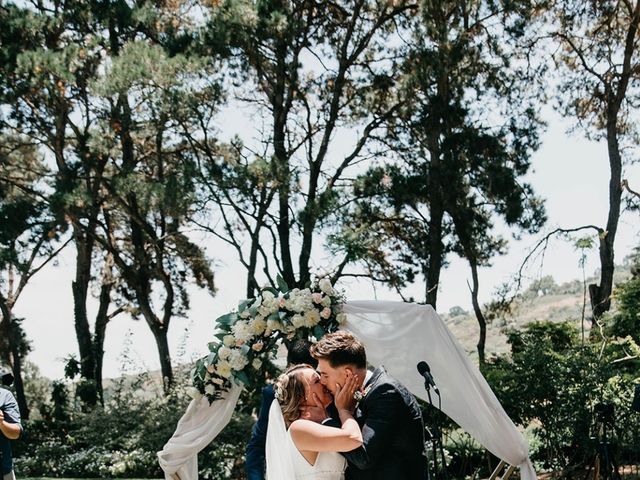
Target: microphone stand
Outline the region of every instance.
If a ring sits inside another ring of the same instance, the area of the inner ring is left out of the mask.
[[[424,427],[430,438],[433,452],[434,472],[437,476],[438,470],[438,453],[439,453],[442,466],[442,479],[447,480],[449,478],[447,470],[442,438],[442,433],[437,416],[437,412],[434,412],[432,419],[432,428],[435,434],[432,434],[428,427]],[[441,411],[441,404],[442,400],[438,389],[434,386],[433,388],[438,397],[438,407],[434,405],[431,393],[431,388],[429,381],[425,380],[425,386],[430,406]],[[427,479],[431,480],[429,468],[427,464]]]

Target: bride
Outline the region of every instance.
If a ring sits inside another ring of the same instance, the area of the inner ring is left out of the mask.
[[[271,480],[299,480],[303,479],[324,480],[343,480],[346,463],[345,458],[338,453],[354,450],[362,445],[362,434],[359,426],[352,414],[354,403],[354,394],[359,384],[357,376],[350,375],[343,386],[337,386],[335,400],[321,383],[319,374],[309,365],[301,364],[290,368],[277,379],[274,386],[276,400],[271,405],[267,438],[267,478]],[[341,423],[341,429],[323,425],[303,417],[301,411],[305,407],[318,407],[325,410],[334,401]]]

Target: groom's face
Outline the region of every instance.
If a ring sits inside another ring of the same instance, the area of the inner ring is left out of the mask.
[[[345,383],[347,377],[347,373],[353,369],[349,366],[344,366],[332,367],[328,361],[324,359],[318,359],[318,366],[317,370],[320,375],[320,381],[332,394],[335,397],[337,389],[336,388],[336,384],[343,386]]]

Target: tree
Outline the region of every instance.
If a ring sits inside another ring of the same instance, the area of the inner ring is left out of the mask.
[[[106,157],[94,155],[92,129],[96,118],[93,114],[89,85],[101,63],[105,45],[96,31],[103,32],[91,12],[92,4],[80,2],[53,2],[50,8],[39,2],[20,6],[10,4],[2,10],[2,32],[5,57],[2,62],[3,102],[9,113],[2,124],[7,130],[20,133],[32,144],[39,146],[51,161],[55,176],[49,197],[51,208],[59,221],[69,224],[76,252],[75,278],[71,285],[74,302],[74,320],[80,356],[80,372],[86,387],[82,389],[86,404],[95,404],[101,393],[101,361],[106,324],[113,314],[108,313],[113,285],[106,257],[96,250],[92,234],[96,227],[100,201],[100,181],[107,163]],[[95,321],[95,333],[91,332],[87,305],[93,280],[100,293],[98,311]],[[101,268],[104,261],[103,275],[94,276]]]
[[[57,255],[68,242],[61,241],[59,237],[59,226],[49,209],[45,194],[47,171],[35,148],[23,138],[2,135],[0,145],[0,354],[0,359],[12,368],[17,399],[21,414],[25,419],[29,419],[29,411],[23,383],[22,368],[24,359],[30,350],[30,345],[21,326],[22,319],[15,317],[12,311],[31,278]]]
[[[175,187],[182,185],[173,170],[164,168],[167,158],[175,162],[179,155],[164,150],[166,142],[179,143],[172,135],[166,110],[138,118],[132,106],[142,97],[128,90],[150,79],[162,40],[167,43],[167,50],[178,36],[170,33],[181,25],[182,12],[178,3],[156,4],[147,1],[132,5],[126,2],[56,2],[47,5],[37,2],[19,7],[12,4],[2,10],[4,57],[2,68],[4,102],[11,115],[4,121],[7,128],[20,133],[49,152],[56,174],[51,203],[58,218],[68,223],[76,250],[76,276],[72,285],[75,324],[80,356],[80,372],[84,386],[78,389],[86,404],[94,404],[101,396],[103,346],[108,322],[123,311],[141,312],[148,321],[159,327],[153,332],[159,345],[163,373],[170,381],[172,376],[166,341],[167,317],[173,313],[174,290],[167,285],[182,280],[183,271],[173,259],[166,260],[170,247],[201,261],[201,253],[179,230],[179,216],[173,218],[175,204],[185,205],[190,197]],[[159,319],[151,306],[152,287],[157,279],[166,288],[165,315]],[[136,64],[129,55],[124,61],[117,58],[137,41],[146,41],[158,49],[137,49],[146,56]],[[98,307],[92,333],[86,305],[92,290],[97,292]],[[119,64],[120,71],[112,72],[108,84],[97,82],[108,67]],[[188,305],[186,290],[178,289],[181,305]],[[159,185],[156,192],[151,182],[168,182]],[[200,266],[199,274],[209,270]]]
[[[472,275],[472,300],[481,331],[478,349],[482,360],[487,325],[478,302],[479,281],[477,268],[489,265],[492,257],[505,251],[506,241],[494,232],[495,215],[517,231],[536,232],[546,219],[542,203],[522,177],[529,171],[531,154],[537,147],[540,124],[535,107],[536,98],[528,94],[527,80],[531,76],[525,67],[516,66],[517,52],[513,44],[531,12],[511,3],[434,1],[423,3],[422,22],[413,32],[413,46],[402,67],[403,79],[400,95],[405,99],[403,107],[388,123],[388,134],[384,141],[397,154],[386,165],[372,168],[356,185],[356,198],[360,198],[346,223],[347,235],[353,230],[351,224],[364,233],[353,238],[365,261],[383,275],[399,261],[407,266],[395,280],[400,288],[419,274],[424,278],[424,301],[436,307],[440,275],[449,253],[455,253],[468,261]],[[383,252],[397,244],[394,257]]]
[[[116,129],[103,125],[104,155],[118,152],[110,171],[103,178],[102,187],[108,192],[95,238],[110,255],[123,280],[122,294],[137,307],[133,314],[144,318],[156,341],[166,392],[174,381],[167,336],[172,317],[184,315],[189,306],[188,280],[214,293],[213,273],[202,248],[193,242],[183,230],[195,201],[195,166],[189,143],[182,140],[181,133],[190,119],[181,112],[182,105],[198,102],[203,91],[194,86],[198,81],[205,82],[211,72],[201,62],[178,55],[171,57],[159,46],[143,40],[136,40],[121,45],[116,58],[95,89],[105,97],[109,110],[122,106]]]
[[[196,219],[205,228],[234,247],[247,271],[247,295],[252,296],[258,283],[258,273],[261,266],[267,281],[275,284],[275,273],[280,274],[289,286],[303,286],[309,281],[312,269],[312,251],[316,251],[318,234],[331,228],[343,203],[349,174],[359,162],[367,159],[367,147],[385,119],[398,109],[398,103],[390,91],[393,80],[389,73],[395,62],[396,49],[389,47],[389,42],[399,39],[393,35],[417,6],[409,2],[375,2],[368,0],[330,3],[314,1],[292,4],[277,0],[262,2],[228,0],[212,7],[206,39],[211,52],[224,58],[229,71],[231,90],[237,104],[250,107],[264,123],[258,127],[259,146],[249,149],[250,138],[215,148],[203,132],[192,139],[203,170],[203,189],[219,223]],[[352,127],[353,140],[345,153],[337,153],[335,137],[344,131],[345,125]],[[351,257],[344,255],[326,266],[338,278]]]
[[[556,97],[561,113],[575,121],[576,130],[582,131],[587,138],[594,140],[606,139],[610,174],[609,185],[609,210],[605,227],[595,227],[599,237],[600,276],[599,283],[588,285],[594,321],[610,308],[614,269],[614,244],[621,211],[622,186],[622,166],[632,159],[623,153],[627,147],[632,148],[637,144],[637,132],[631,116],[640,96],[640,90],[634,80],[640,67],[638,59],[638,27],[640,23],[640,2],[586,1],[550,2],[545,20],[549,23],[544,33],[551,36],[558,46],[553,55],[553,60],[558,67],[560,84]]]

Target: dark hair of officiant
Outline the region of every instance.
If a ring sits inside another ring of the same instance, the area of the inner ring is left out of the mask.
[[[310,354],[311,342],[305,339],[295,339],[286,345],[288,350],[287,357],[287,366],[291,366],[301,364],[308,364],[315,368],[317,367],[318,361]]]

